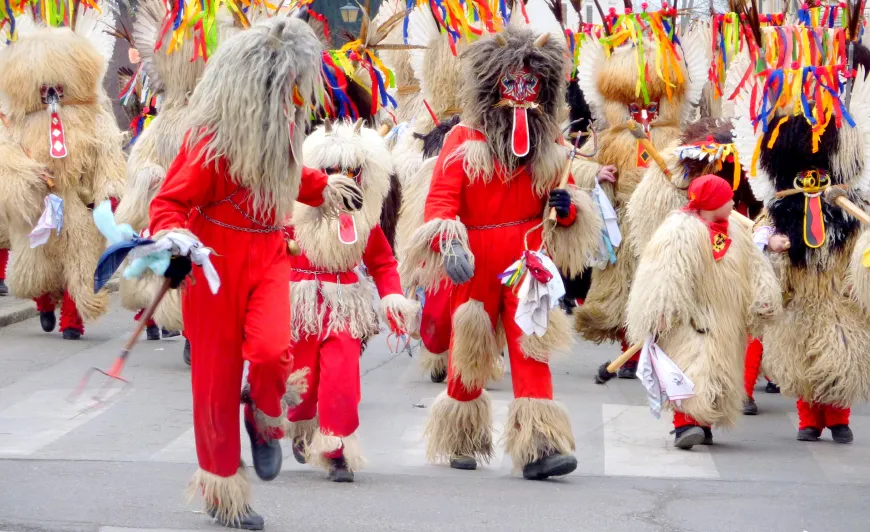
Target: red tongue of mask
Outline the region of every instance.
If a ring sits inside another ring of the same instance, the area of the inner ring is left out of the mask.
[[[511,134],[511,144],[513,154],[518,157],[523,157],[529,154],[531,141],[530,136],[528,117],[528,109],[534,106],[540,88],[538,76],[530,72],[526,67],[512,71],[504,75],[500,83],[500,87],[502,102],[513,108],[513,122]]]
[[[48,106],[48,110],[50,114],[50,127],[49,136],[50,156],[53,158],[63,158],[67,156],[68,152],[65,140],[65,136],[64,127],[58,112],[63,94],[63,87],[59,85],[57,87],[44,85],[41,88],[41,97],[42,103]]]
[[[805,208],[803,224],[803,229],[805,244],[810,248],[820,248],[824,243],[826,238],[822,207],[821,188],[831,182],[823,170],[809,170],[795,178],[795,188],[804,188]]]
[[[339,214],[339,240],[341,243],[349,245],[357,242],[358,236],[354,215],[343,212]],[[348,175],[348,177],[351,177],[358,186],[361,186],[361,182],[362,176],[361,171],[357,170],[352,176]]]

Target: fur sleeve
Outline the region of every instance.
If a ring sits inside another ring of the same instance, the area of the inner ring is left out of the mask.
[[[694,223],[687,214],[676,212],[671,214],[655,232],[642,254],[630,292],[627,307],[627,331],[631,343],[635,343],[656,332],[662,333],[683,323],[687,323],[696,312],[696,276],[701,270],[705,252],[709,247],[706,231],[700,222]]]
[[[655,231],[672,211],[680,208],[688,204],[686,192],[675,187],[666,177],[658,165],[652,165],[645,173],[641,181],[629,199],[626,211],[626,217],[628,225],[631,229],[626,236],[627,243],[634,255],[640,257],[646,245],[652,237]]]
[[[587,159],[575,158],[572,162],[572,173],[576,187],[586,190],[592,190],[597,180],[597,175],[602,166],[596,162]]]
[[[98,136],[100,140],[94,163],[93,174],[93,189],[95,205],[110,198],[122,199],[126,179],[125,160],[122,148],[123,136],[120,131],[113,116],[104,111],[99,115]]]
[[[148,209],[150,202],[157,193],[166,175],[166,170],[158,162],[156,140],[156,133],[162,131],[152,123],[139,137],[131,150],[127,163],[127,177],[124,194],[115,212],[115,216],[117,223],[129,223],[137,232],[148,226],[149,220]]]
[[[2,138],[0,142],[0,214],[8,224],[8,228],[14,232],[22,231],[26,233],[30,231],[38,219],[43,210],[44,204],[43,200],[49,191],[46,184],[39,175],[42,168],[40,164],[27,156],[19,145],[10,139]]]
[[[569,277],[580,275],[590,262],[589,258],[597,252],[602,231],[602,220],[598,209],[588,193],[570,185],[568,189],[576,210],[576,221],[568,227],[557,225],[545,232],[545,236],[547,248],[555,264]]]
[[[405,249],[406,254],[400,268],[400,275],[403,286],[410,287],[419,286],[427,290],[436,288],[446,277],[443,265],[446,254],[451,251],[450,247],[452,240],[458,240],[466,251],[473,266],[474,257],[470,250],[466,227],[458,220],[434,219],[425,223],[414,232]]]
[[[752,299],[749,309],[749,325],[751,333],[757,337],[761,337],[765,319],[776,315],[782,311],[782,294],[779,282],[770,261],[758,247],[752,242],[747,242],[749,253],[752,294]]]
[[[864,307],[865,311],[870,312],[870,268],[864,266],[864,258],[866,252],[870,260],[870,228],[863,231],[857,240],[853,250],[850,264],[849,275],[851,276],[852,296],[856,301]]]

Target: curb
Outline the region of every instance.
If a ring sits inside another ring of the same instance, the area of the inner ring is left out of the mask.
[[[39,315],[37,310],[33,301],[22,300],[8,307],[0,310],[0,328],[33,318]],[[119,284],[117,279],[112,279],[105,285],[110,293],[118,291]],[[6,296],[13,299],[15,298],[11,296]]]

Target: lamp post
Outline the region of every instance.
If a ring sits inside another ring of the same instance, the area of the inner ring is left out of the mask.
[[[349,3],[339,9],[342,21],[346,24],[355,25],[358,18],[360,9],[356,6]]]

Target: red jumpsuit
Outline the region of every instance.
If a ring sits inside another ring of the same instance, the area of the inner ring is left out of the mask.
[[[422,313],[420,332],[422,343],[427,350],[434,355],[440,355],[448,352],[452,327],[450,301],[453,284],[445,281],[435,289],[427,291]]]
[[[293,371],[306,370],[307,390],[301,394],[301,403],[288,410],[288,419],[295,423],[311,420],[318,416],[320,434],[346,439],[355,433],[359,425],[358,407],[361,397],[359,361],[364,338],[354,335],[347,323],[329,326],[331,315],[335,311],[322,295],[323,286],[327,284],[344,287],[347,292],[362,286],[354,268],[348,268],[338,272],[310,260],[303,249],[303,254],[292,258],[291,283],[314,282],[318,287],[318,316],[322,311],[322,317],[315,333],[303,334],[292,343]],[[371,230],[361,258],[369,274],[374,280],[380,299],[392,295],[402,296],[402,288],[397,270],[398,265],[391,248],[380,226],[376,225]],[[336,458],[342,454],[342,445],[335,448],[311,448],[312,453],[321,453],[327,459]],[[369,321],[353,313],[374,313],[370,306],[365,309],[353,309],[346,322],[354,319]],[[323,243],[327,245],[343,246],[337,239],[334,243]],[[346,456],[353,470],[354,457]],[[295,301],[291,303],[294,313],[299,311]]]
[[[470,179],[464,168],[464,160],[455,153],[466,141],[485,141],[483,134],[460,124],[449,133],[436,165],[425,209],[425,222],[452,221],[458,218],[467,231],[469,246],[475,260],[473,277],[469,282],[453,286],[450,298],[450,310],[454,320],[449,353],[447,397],[464,404],[478,399],[483,391],[481,387],[466,387],[459,374],[467,370],[456,366],[457,351],[466,358],[470,347],[456,344],[461,325],[456,313],[460,309],[482,308],[488,318],[490,329],[470,334],[474,337],[493,336],[500,317],[506,336],[514,395],[517,400],[530,399],[534,401],[518,403],[532,405],[528,417],[536,417],[542,413],[534,408],[551,409],[553,394],[552,379],[548,364],[526,355],[520,347],[524,334],[514,320],[518,300],[512,289],[501,284],[498,276],[523,255],[526,236],[529,249],[539,249],[543,233],[539,225],[546,207],[549,190],[543,196],[536,193],[531,175],[525,167],[521,168],[506,182],[501,164],[496,160],[494,174],[488,181],[481,178]],[[432,449],[433,441],[449,440],[431,432],[452,430],[467,432],[462,419],[466,414],[447,414],[451,419],[436,419],[440,410],[435,404],[430,419],[430,460],[456,453],[458,449]],[[511,454],[516,466],[523,466],[528,462],[518,463],[517,455],[530,456],[539,453],[541,449],[523,449]],[[560,225],[570,226],[576,218],[576,209],[572,204],[569,218],[557,220]],[[569,421],[559,413],[559,421],[571,442]],[[509,429],[505,440],[510,452],[514,430]],[[536,443],[546,445],[546,436],[541,435]],[[435,241],[431,249],[440,249],[439,242]],[[538,423],[545,426],[548,420],[539,419]],[[565,454],[572,449],[557,449]]]
[[[227,171],[227,161],[222,159],[210,166],[202,166],[195,155],[207,139],[190,151],[184,147],[168,170],[164,184],[150,206],[150,233],[155,236],[159,231],[187,229],[199,238],[203,245],[215,251],[212,260],[222,282],[218,294],[212,294],[200,268],[193,268],[193,281],[185,284],[182,299],[184,326],[192,348],[192,382],[194,426],[198,460],[201,469],[219,477],[232,477],[240,468],[240,442],[239,409],[244,361],[249,361],[248,382],[253,405],[245,408],[246,418],[255,422],[259,435],[265,439],[282,437],[282,403],[290,362],[290,309],[289,302],[290,258],[284,232],[274,219],[256,218],[247,189],[232,182]],[[314,205],[322,204],[322,194],[327,182],[327,175],[305,168],[303,172],[298,201]]]
[[[6,277],[7,266],[9,257],[9,249],[0,249],[0,281],[5,281]]]

